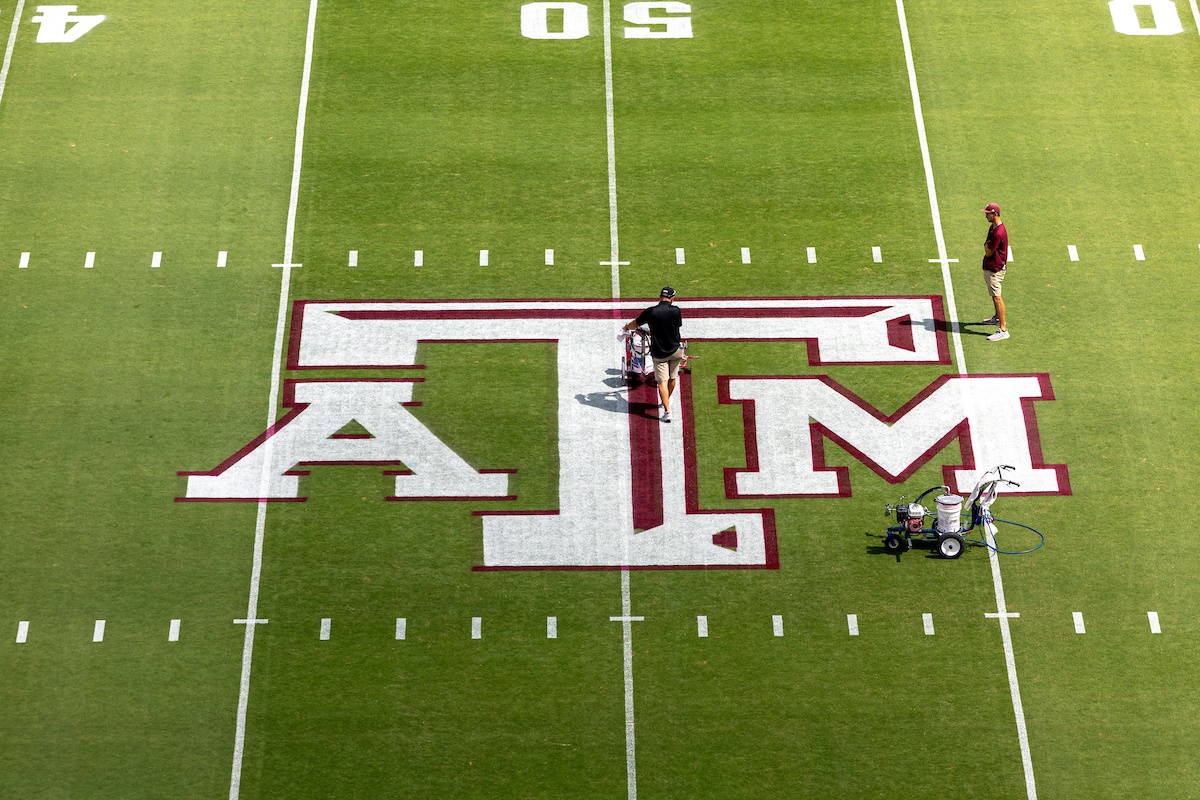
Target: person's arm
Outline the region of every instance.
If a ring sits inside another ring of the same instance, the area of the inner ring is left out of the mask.
[[[989,233],[985,243],[985,257],[992,257],[996,250],[995,231],[993,228]]]

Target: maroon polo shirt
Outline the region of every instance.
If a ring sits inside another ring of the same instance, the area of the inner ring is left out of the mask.
[[[1001,222],[995,224],[990,227],[985,244],[985,248],[995,250],[991,256],[984,256],[982,265],[983,269],[997,272],[1005,268],[1008,255],[1008,237],[1005,225]]]

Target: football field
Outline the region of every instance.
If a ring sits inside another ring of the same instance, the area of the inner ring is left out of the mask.
[[[79,0],[79,6],[0,3],[0,798],[757,798],[1200,798],[1200,555],[1191,539],[1200,462],[1196,313],[1200,300],[1200,15],[1196,0],[1033,0],[1019,5],[941,0],[694,0],[686,2],[467,0]],[[984,472],[1003,463],[1011,480],[993,505],[1000,533],[969,532],[961,559],[885,549],[885,505],[971,491]],[[625,379],[618,331],[671,285],[692,357],[663,422],[654,388]],[[988,202],[1000,203],[1012,246],[1003,293],[1011,339],[995,341],[981,268]]]

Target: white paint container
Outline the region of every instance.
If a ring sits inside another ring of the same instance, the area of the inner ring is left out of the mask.
[[[960,529],[961,510],[963,503],[963,497],[948,494],[936,497],[937,515],[937,528],[940,533],[957,533]]]

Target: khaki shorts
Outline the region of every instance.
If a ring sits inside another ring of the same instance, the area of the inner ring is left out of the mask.
[[[656,379],[660,384],[665,383],[669,380],[673,380],[677,379],[684,352],[682,348],[678,348],[673,354],[666,358],[660,359],[656,357],[652,357],[654,365]]]
[[[994,271],[986,269],[983,272],[986,286],[990,297],[1001,297],[1001,286],[1007,270]]]

